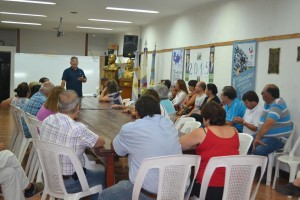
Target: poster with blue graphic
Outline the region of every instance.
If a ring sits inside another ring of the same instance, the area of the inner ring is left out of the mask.
[[[236,89],[238,98],[241,99],[243,94],[248,91],[256,89],[255,88],[255,82],[256,60],[256,52],[257,42],[255,41],[248,41],[246,42],[238,42],[233,44],[232,70],[232,77],[231,82],[232,86]]]
[[[176,49],[172,51],[171,71],[171,78],[170,78],[172,85],[176,83],[177,80],[182,79],[183,79],[183,63],[184,49]]]

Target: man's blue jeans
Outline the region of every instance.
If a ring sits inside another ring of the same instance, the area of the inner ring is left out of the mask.
[[[98,169],[100,170],[92,170],[86,169],[86,173],[87,181],[90,187],[97,186],[95,185],[102,184],[103,190],[105,187],[105,170],[102,168]],[[66,189],[68,193],[76,193],[82,191],[82,189],[79,180],[75,180],[72,178],[68,179],[65,179],[64,182]],[[91,195],[91,200],[96,200],[98,199],[99,193],[98,193]]]
[[[131,200],[132,198],[132,194],[134,185],[128,180],[125,180],[121,181],[115,185],[108,188],[102,191],[99,196],[98,200]],[[139,198],[139,200],[153,200],[153,199],[147,196],[142,193],[140,193]]]
[[[258,145],[253,151],[253,153],[254,155],[269,156],[267,155],[275,151],[284,147],[284,143],[278,138],[274,137],[264,137],[260,140],[267,145]],[[252,146],[253,145],[251,145],[249,153],[251,154]],[[253,135],[253,136],[255,140],[256,134]]]

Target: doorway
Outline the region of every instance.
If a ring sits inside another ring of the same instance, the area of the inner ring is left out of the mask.
[[[0,102],[10,97],[10,81],[11,73],[10,75],[11,69],[11,52],[0,52],[0,92]]]

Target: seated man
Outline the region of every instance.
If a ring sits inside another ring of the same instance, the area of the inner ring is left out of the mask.
[[[59,96],[58,101],[58,109],[59,113],[51,115],[44,120],[41,127],[40,132],[40,139],[46,141],[73,148],[78,156],[83,168],[85,165],[84,153],[86,148],[100,147],[104,145],[105,141],[86,127],[82,123],[74,121],[78,117],[79,111],[79,104],[80,100],[76,92],[72,90],[67,90],[62,92]],[[75,172],[73,165],[67,157],[62,156],[61,160],[62,164],[62,172],[66,189],[68,193],[74,193],[82,191],[81,186]],[[88,169],[84,169],[86,173],[87,180],[90,187],[94,186],[98,184],[102,184],[102,187],[105,188],[105,175],[103,169],[92,170]],[[91,199],[95,200],[98,198],[98,194],[94,194]]]
[[[113,186],[102,191],[99,196],[99,200],[128,199],[132,199],[132,195],[134,184],[138,170],[142,161],[147,158],[160,156],[177,155],[182,153],[178,138],[178,133],[173,123],[169,120],[160,115],[160,106],[158,101],[154,97],[145,94],[138,99],[135,106],[137,112],[138,118],[135,122],[131,122],[123,125],[119,133],[113,141],[113,146],[116,153],[121,156],[128,155],[129,171],[129,180],[124,180]],[[158,171],[150,171],[146,177],[143,185],[143,189],[141,190],[140,199],[151,199],[156,197],[158,186]]]
[[[51,82],[47,82],[43,83],[39,91],[40,92],[35,93],[27,102],[24,108],[24,111],[31,114],[32,115],[36,116],[37,113],[42,106],[45,102],[47,97],[50,93],[54,86]]]
[[[224,104],[224,108],[226,112],[226,124],[229,125],[233,126],[239,131],[237,132],[242,132],[243,130],[243,126],[240,124],[239,123],[235,123],[234,118],[237,117],[241,117],[241,119],[244,115],[246,110],[246,108],[242,101],[241,101],[237,98],[236,90],[231,86],[225,86],[222,91],[221,98],[222,103]]]
[[[29,181],[25,174],[24,170],[16,157],[12,152],[8,150],[4,150],[6,146],[2,143],[0,143],[0,184],[2,189],[2,193],[5,200],[25,200],[25,197],[30,198],[42,192],[44,187],[42,183],[29,183]]]
[[[242,98],[247,109],[243,118],[239,117],[235,117],[234,120],[235,123],[238,123],[243,125],[243,133],[248,133],[251,135],[255,134],[257,130],[257,128],[259,124],[260,117],[262,113],[263,109],[263,107],[261,103],[259,103],[259,99],[255,91],[247,91],[242,97]]]
[[[257,134],[253,135],[254,139],[253,144],[253,154],[258,155],[267,156],[271,153],[279,149],[283,148],[284,144],[279,137],[282,136],[286,137],[290,134],[292,130],[292,126],[290,114],[286,104],[284,100],[280,96],[279,88],[273,84],[267,84],[264,88],[261,94],[265,103],[263,112],[261,116]],[[275,136],[273,137],[264,137],[266,136]]]

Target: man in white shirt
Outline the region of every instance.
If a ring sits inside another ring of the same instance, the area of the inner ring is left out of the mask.
[[[263,106],[259,101],[258,95],[253,91],[247,91],[242,97],[242,99],[246,107],[247,108],[243,118],[240,117],[236,117],[234,118],[234,122],[238,123],[243,124],[243,131],[244,133],[248,133],[251,135],[255,134],[257,130],[262,112],[263,112]]]

